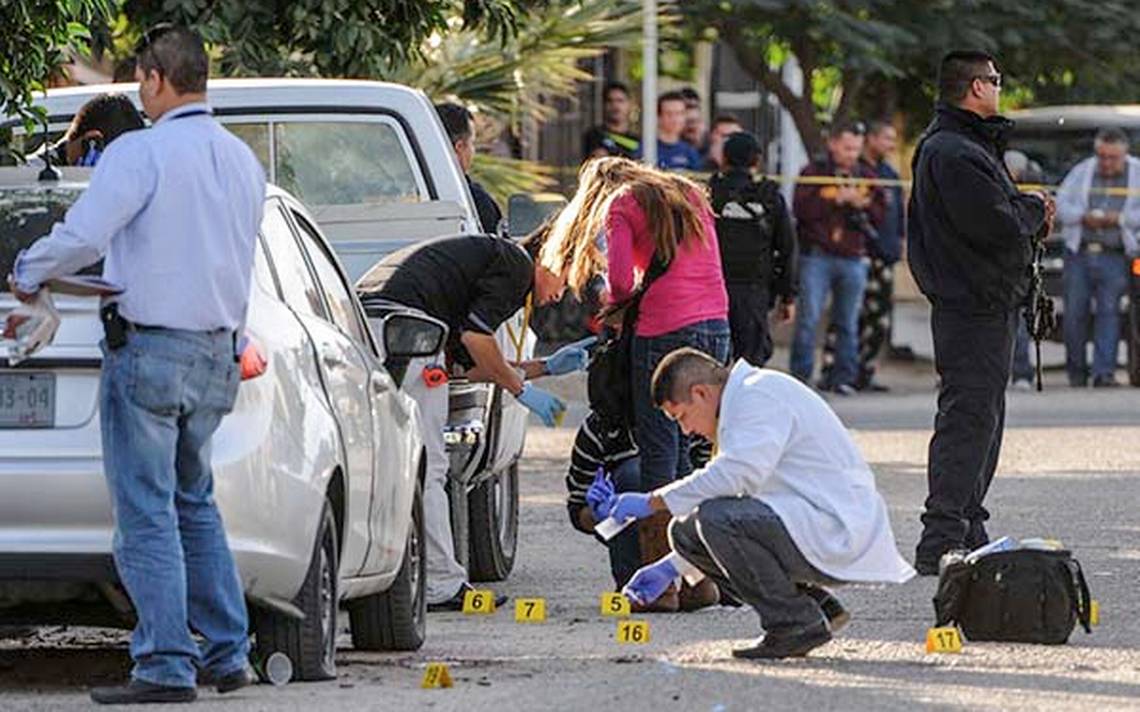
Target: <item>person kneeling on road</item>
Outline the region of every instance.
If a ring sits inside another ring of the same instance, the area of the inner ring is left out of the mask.
[[[529,294],[537,306],[559,301],[565,289],[565,280],[532,261],[547,233],[544,227],[520,243],[485,235],[466,235],[433,239],[388,257],[362,278],[358,287],[365,305],[371,301],[392,302],[421,311],[446,323],[450,329],[446,352],[448,361],[461,368],[469,381],[494,383],[505,390],[552,428],[566,406],[551,393],[533,386],[528,380],[546,375],[561,375],[586,368],[589,358],[587,340],[565,346],[545,359],[508,363],[494,334],[497,328],[527,303]],[[408,378],[406,390],[419,407],[427,461],[423,495],[426,539],[428,610],[461,610],[465,593],[471,589],[466,571],[456,558],[446,486],[449,460],[442,434],[448,418],[448,389],[429,374],[438,372],[439,366],[428,359],[413,360],[408,372],[421,377]]]
[[[769,659],[801,656],[826,642],[850,617],[837,600],[820,586],[852,582],[907,582],[915,573],[898,553],[884,501],[876,489],[873,475],[842,423],[821,397],[791,376],[738,361],[730,370],[701,352],[686,348],[668,354],[652,376],[653,401],[686,431],[699,433],[717,442],[719,450],[706,467],[648,494],[627,493],[612,497],[609,515],[621,521],[667,510],[675,516],[668,529],[673,553],[639,570],[622,591],[634,601],[652,600],[682,575],[691,580],[706,576],[757,611],[766,635],[754,645],[732,651],[735,657]]]

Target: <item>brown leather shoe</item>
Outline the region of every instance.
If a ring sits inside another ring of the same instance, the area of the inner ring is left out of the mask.
[[[677,613],[680,609],[680,598],[676,586],[671,585],[659,598],[648,604],[642,605],[631,601],[631,613]]]
[[[719,604],[720,600],[720,591],[714,582],[708,578],[704,578],[695,586],[690,586],[687,582],[683,582],[679,595],[679,603],[681,611],[690,612],[707,607]]]

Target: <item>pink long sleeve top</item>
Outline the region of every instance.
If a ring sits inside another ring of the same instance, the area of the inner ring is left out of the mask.
[[[644,337],[659,336],[702,321],[727,318],[728,302],[716,237],[714,215],[706,206],[700,216],[707,238],[703,245],[696,236],[686,236],[667,271],[652,283],[642,300],[635,334]],[[654,240],[646,214],[632,193],[627,192],[612,203],[606,224],[606,247],[608,266],[608,284],[611,304],[625,301],[648,269],[654,252]]]

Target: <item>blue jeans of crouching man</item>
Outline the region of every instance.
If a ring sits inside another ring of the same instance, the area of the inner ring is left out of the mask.
[[[129,648],[134,661],[133,678],[154,684],[193,688],[199,668],[221,677],[245,667],[249,652],[248,621],[242,586],[213,495],[210,439],[223,417],[233,408],[240,380],[232,331],[206,333],[171,330],[129,331],[127,345],[112,351],[105,344],[100,393],[102,439],[105,474],[112,501],[115,524],[113,552],[117,570],[139,617]],[[191,630],[206,639],[200,650]]]

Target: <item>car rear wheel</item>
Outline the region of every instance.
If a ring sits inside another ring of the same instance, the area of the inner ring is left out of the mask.
[[[413,502],[412,521],[406,543],[403,561],[397,577],[387,590],[349,602],[352,640],[355,648],[362,650],[410,651],[419,649],[425,640],[426,626],[426,558],[424,552],[424,533],[422,485],[417,484]]]
[[[517,462],[486,481],[469,494],[470,526],[470,578],[474,581],[500,581],[506,579],[513,567],[517,548],[519,491],[518,466]]]
[[[309,681],[334,679],[336,675],[335,650],[338,595],[337,576],[339,562],[336,524],[331,505],[326,499],[323,507],[312,558],[307,573],[295,602],[304,614],[304,620],[298,620],[282,613],[266,609],[256,609],[254,616],[255,647],[257,658],[264,661],[275,652],[282,652],[290,658],[294,671],[294,680]]]

